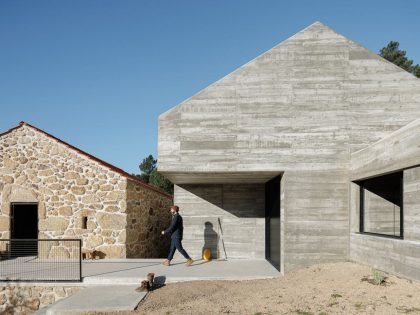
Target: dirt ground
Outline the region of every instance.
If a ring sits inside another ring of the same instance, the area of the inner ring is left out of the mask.
[[[371,268],[352,263],[336,263],[319,265],[290,273],[283,277],[275,279],[244,281],[198,281],[169,284],[151,292],[134,312],[121,314],[218,314],[228,313],[233,314],[249,314],[253,315],[272,314],[322,315],[331,314],[420,314],[420,283],[392,276],[387,277],[384,285],[377,285],[372,283],[373,273]]]

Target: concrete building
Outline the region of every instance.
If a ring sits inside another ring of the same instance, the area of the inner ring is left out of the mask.
[[[419,122],[412,122],[420,117],[420,80],[398,67],[317,21],[160,116],[158,149],[159,171],[175,183],[175,203],[179,205],[184,216],[185,228],[184,246],[197,258],[203,247],[210,247],[218,257],[267,259],[283,273],[317,263],[353,260],[409,277],[420,279],[420,181]]]
[[[166,255],[169,240],[161,237],[160,233],[170,222],[169,207],[172,203],[172,197],[155,187],[148,185],[123,171],[29,124],[23,123],[0,135],[0,239],[83,239],[83,249],[95,250],[106,258],[144,258],[161,257]],[[65,257],[70,255],[63,246],[57,249],[53,246],[42,253],[47,256],[56,255]],[[38,246],[48,244],[52,243],[42,242]],[[6,242],[1,242],[1,246],[7,246]]]

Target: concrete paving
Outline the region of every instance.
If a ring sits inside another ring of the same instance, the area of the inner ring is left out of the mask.
[[[80,274],[79,259],[68,259],[61,261],[54,259],[44,259],[33,256],[25,256],[23,257],[18,257],[4,260],[0,260],[0,279],[7,279],[11,281],[22,279],[29,281],[68,281],[80,279]]]
[[[52,315],[76,315],[94,311],[98,312],[121,311],[129,311],[134,310],[141,301],[146,295],[146,292],[138,292],[135,290],[139,285],[107,285],[105,286],[93,286],[85,289],[65,299],[61,300],[55,304],[45,309],[39,311],[37,315],[41,314]]]
[[[194,262],[192,266],[186,266],[184,260],[173,261],[172,265],[168,267],[161,265],[162,259],[122,259],[118,260],[107,260],[83,261],[83,284],[88,285],[113,284],[138,284],[145,279],[148,272],[154,272],[158,280],[166,283],[183,281],[202,280],[243,280],[260,279],[278,277],[281,275],[270,263],[265,260],[233,260],[221,261],[215,260],[208,262],[202,260]]]
[[[34,314],[39,315],[57,315],[78,314],[95,311],[100,312],[133,310],[147,294],[135,290],[146,277],[149,272],[155,273],[155,284],[159,286],[166,283],[199,280],[244,280],[274,278],[282,275],[266,260],[215,260],[208,262],[202,260],[196,261],[190,266],[186,266],[184,260],[174,260],[169,268],[160,264],[164,259],[110,259],[108,260],[83,260],[83,282],[78,284],[86,288],[75,294],[52,305],[42,309]],[[66,284],[74,287],[75,283],[66,283]],[[62,283],[54,283],[54,285],[65,285]],[[37,285],[32,282],[27,285]]]

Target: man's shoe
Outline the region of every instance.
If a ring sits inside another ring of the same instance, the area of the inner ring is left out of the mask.
[[[168,260],[166,260],[162,262],[162,265],[166,266],[170,266],[170,261]]]
[[[193,264],[193,260],[191,258],[187,260],[186,263],[187,266],[191,266]]]

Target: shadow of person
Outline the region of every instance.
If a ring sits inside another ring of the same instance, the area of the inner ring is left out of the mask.
[[[212,258],[216,258],[218,257],[217,248],[218,236],[217,232],[213,229],[213,225],[212,223],[207,221],[204,225],[204,245],[202,249],[202,256],[203,258],[204,250],[206,249],[210,249]]]

